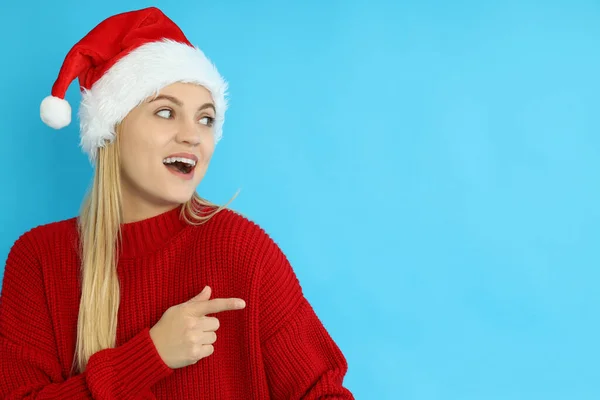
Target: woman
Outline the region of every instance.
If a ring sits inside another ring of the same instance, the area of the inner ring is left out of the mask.
[[[345,359],[303,295],[299,282],[284,254],[263,229],[241,215],[200,198],[195,191],[207,169],[224,124],[227,85],[213,65],[159,9],[151,8],[114,15],[99,24],[69,51],[50,95],[41,104],[41,118],[56,129],[69,125],[72,111],[63,97],[69,85],[77,76],[82,87],[81,120],[81,145],[95,167],[94,180],[79,217],[34,228],[16,240],[7,259],[0,303],[0,399],[175,399],[354,398],[341,384],[348,367]]]

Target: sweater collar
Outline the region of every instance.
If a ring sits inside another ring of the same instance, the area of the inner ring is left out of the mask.
[[[187,225],[185,221],[179,217],[183,205],[180,205],[173,209],[155,216],[139,221],[121,224],[122,246],[122,250],[120,256],[124,258],[131,258],[140,256],[152,252],[160,247],[179,232]]]

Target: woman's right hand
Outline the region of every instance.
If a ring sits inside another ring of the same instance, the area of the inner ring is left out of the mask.
[[[150,330],[150,335],[161,357],[167,366],[173,369],[181,368],[193,364],[215,352],[212,344],[217,340],[216,331],[219,327],[219,320],[214,317],[207,317],[206,315],[231,310],[237,310],[245,308],[245,303],[242,299],[232,298],[218,298],[210,300],[211,288],[206,286],[201,293],[184,303],[173,306],[166,310],[161,318]]]

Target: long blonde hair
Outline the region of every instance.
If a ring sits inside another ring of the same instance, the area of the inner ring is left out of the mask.
[[[117,247],[120,236],[120,224],[122,223],[119,136],[120,126],[117,126],[117,138],[111,143],[98,149],[96,165],[92,184],[83,201],[78,221],[81,261],[81,295],[77,327],[77,337],[72,369],[77,368],[77,373],[82,373],[85,369],[90,357],[100,350],[116,347],[117,319],[120,301],[120,290],[117,272]],[[206,222],[216,214],[227,207],[237,196],[238,192],[223,206],[216,205],[202,198],[195,192],[191,199],[184,204],[181,211],[182,218],[189,224],[198,225]],[[201,215],[202,206],[208,206],[211,211]]]

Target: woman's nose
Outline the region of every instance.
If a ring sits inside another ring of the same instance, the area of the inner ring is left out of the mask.
[[[201,136],[198,127],[193,125],[189,123],[182,123],[179,128],[176,138],[177,142],[183,143],[194,146],[196,146],[201,143]]]

